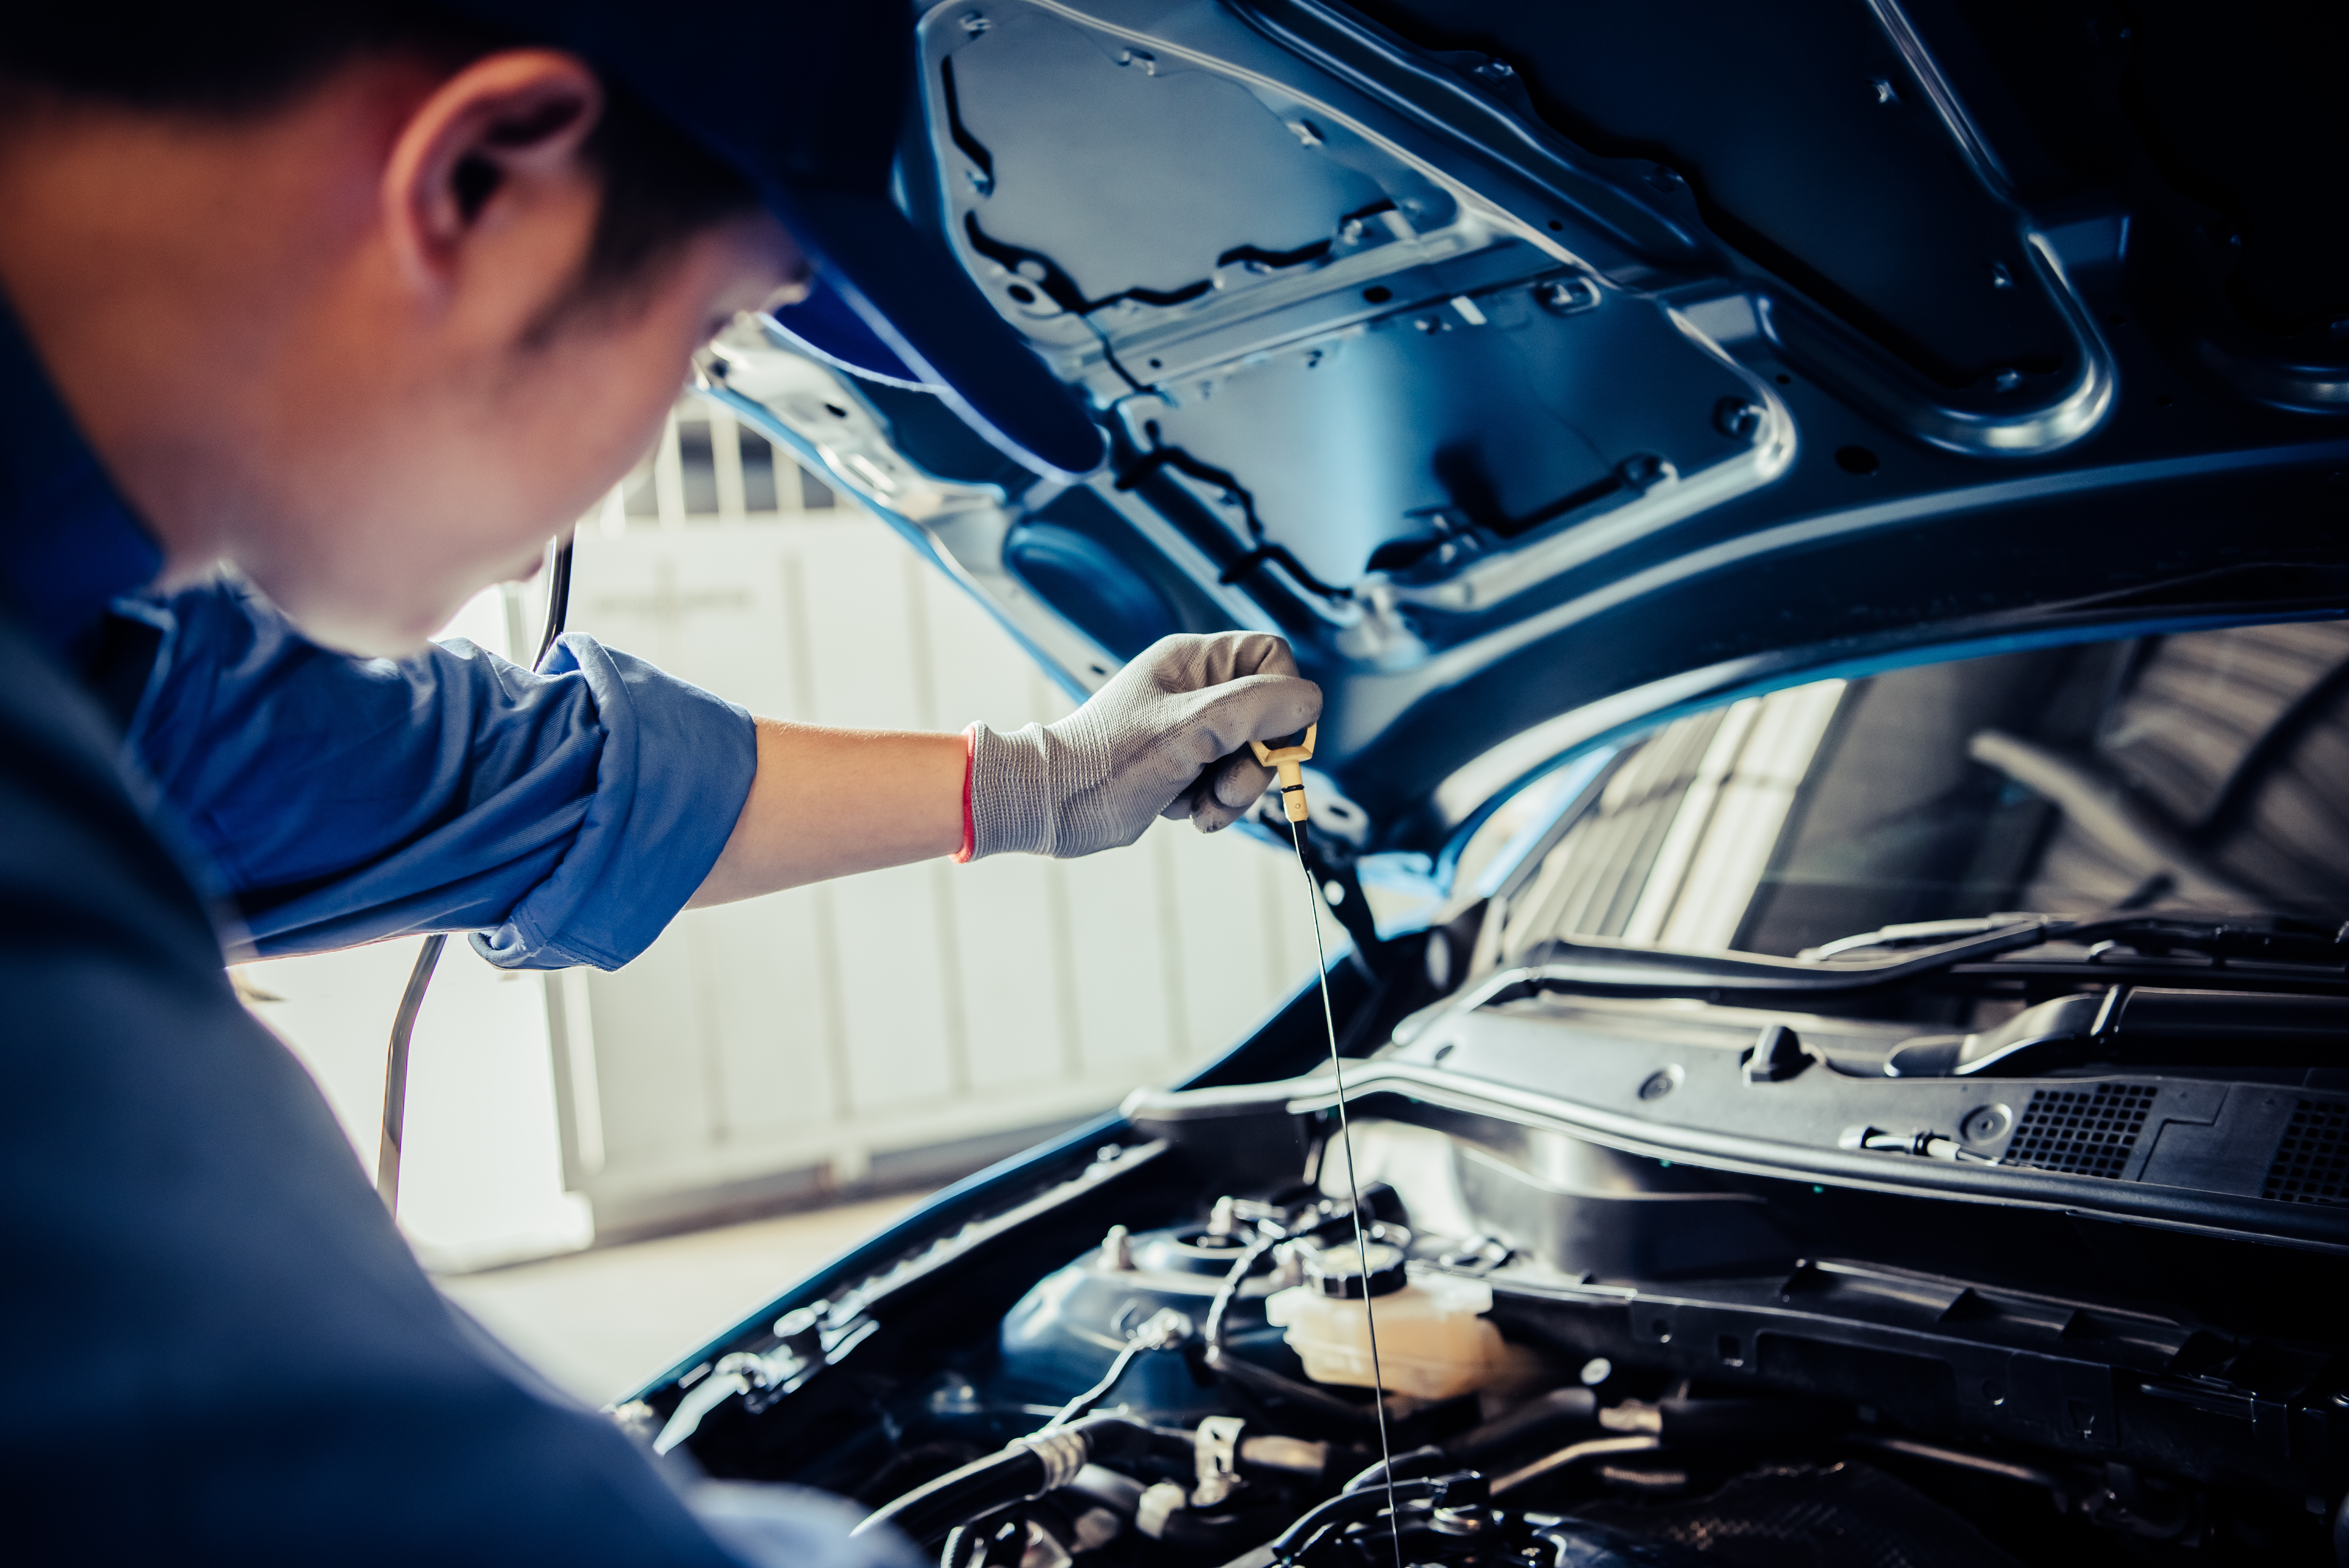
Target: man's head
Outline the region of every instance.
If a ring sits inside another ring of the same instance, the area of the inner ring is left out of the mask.
[[[411,648],[476,587],[524,570],[542,542],[587,508],[650,442],[698,346],[729,317],[800,283],[807,265],[747,181],[572,54],[525,45],[403,2],[240,0],[206,6],[33,7],[0,21],[0,282],[93,445],[183,574],[231,559],[321,639],[367,653]]]

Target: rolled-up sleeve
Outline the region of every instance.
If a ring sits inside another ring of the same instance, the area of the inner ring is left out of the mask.
[[[212,858],[262,954],[321,951],[410,933],[465,930],[488,961],[510,968],[618,967],[648,947],[706,877],[731,832],[756,769],[752,721],[745,710],[581,634],[566,634],[536,674],[459,641],[401,661],[355,659],[308,644],[269,603],[238,584],[216,582],[151,607],[165,636],[130,738],[137,756],[198,847]]]

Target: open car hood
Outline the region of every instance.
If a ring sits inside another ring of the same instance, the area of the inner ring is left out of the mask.
[[[1072,690],[1089,688],[1159,634],[1240,625],[1281,632],[1325,692],[1316,823],[1361,850],[1435,850],[1511,781],[1617,725],[1821,671],[1899,662],[1904,650],[2337,605],[2349,583],[2349,271],[2344,270],[2343,78],[2316,8],[2265,19],[2172,7],[1818,0],[1775,7],[1506,5],[1487,0],[955,0],[922,19],[901,200],[1111,432],[1112,461],[1081,486],[1036,481],[924,393],[847,376],[747,323],[719,346],[709,387],[856,494],[969,586]]]

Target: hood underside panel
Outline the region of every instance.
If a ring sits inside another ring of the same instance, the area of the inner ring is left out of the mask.
[[[1328,696],[1319,760],[1340,832],[1366,847],[1433,849],[1458,824],[1443,781],[1531,727],[1584,709],[1566,744],[1689,702],[1923,645],[2340,604],[2349,497],[2349,297],[2328,222],[2349,163],[2320,130],[2341,84],[2316,74],[2273,103],[2211,82],[2250,46],[2251,24],[2156,9],[2125,28],[2100,8],[1812,0],[1788,8],[1508,6],[1480,0],[1376,0],[1365,13],[1319,0],[980,0],[936,9],[920,27],[923,122],[905,147],[904,201],[1112,432],[1111,467],[1076,490],[1033,486],[917,394],[815,382],[739,333],[716,368],[730,400],[765,418],[955,570],[1077,687],[1168,631],[1243,625],[1284,633]],[[2270,21],[2269,40],[2323,46],[2315,16]]]

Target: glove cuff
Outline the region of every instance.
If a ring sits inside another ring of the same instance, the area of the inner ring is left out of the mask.
[[[970,726],[967,792],[966,797],[968,860],[1009,852],[1050,854],[1053,849],[1056,799],[1050,779],[1050,759],[1043,730],[1032,724],[1009,736],[998,734],[981,721]]]

